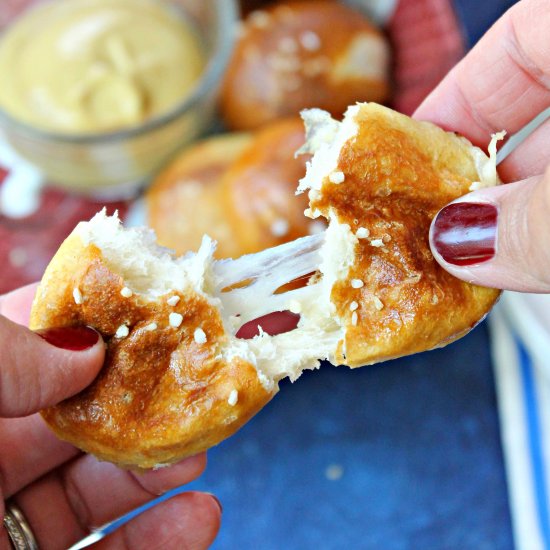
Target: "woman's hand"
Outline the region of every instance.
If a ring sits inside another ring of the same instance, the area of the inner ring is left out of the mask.
[[[550,162],[550,124],[546,123],[502,163],[498,171],[504,181],[517,183],[475,192],[462,197],[441,211],[433,222],[430,238],[434,255],[442,266],[457,277],[481,285],[513,290],[550,293],[550,172],[545,170]],[[505,129],[511,135],[550,105],[550,43],[547,38],[550,25],[550,13],[547,0],[523,0],[512,7],[449,74],[417,110],[414,117],[433,122],[449,130],[456,131],[480,146],[486,147],[492,133]]]
[[[35,286],[30,286],[0,297],[0,517],[4,517],[4,500],[12,498],[23,512],[33,531],[41,549],[68,547],[86,535],[92,527],[100,526],[168,490],[191,481],[201,474],[206,464],[205,453],[187,459],[169,468],[139,474],[121,470],[109,463],[100,462],[90,455],[84,455],[72,446],[57,439],[36,412],[80,391],[94,379],[103,363],[104,345],[98,333],[87,328],[46,331],[39,336],[20,325],[27,323]],[[219,528],[221,509],[216,499],[210,495],[190,492],[172,498],[140,516],[100,543],[111,548],[191,548],[196,549],[207,548],[213,541]],[[0,527],[0,549],[9,548],[7,532]]]

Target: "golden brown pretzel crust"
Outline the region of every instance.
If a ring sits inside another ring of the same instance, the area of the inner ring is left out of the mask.
[[[148,468],[173,462],[208,449],[231,435],[264,406],[273,395],[263,388],[254,367],[241,359],[225,360],[218,356],[220,346],[226,338],[217,309],[195,292],[171,293],[155,302],[147,302],[137,294],[125,299],[120,292],[124,285],[122,278],[109,270],[96,246],[85,246],[79,237],[73,234],[65,242],[48,268],[38,290],[31,318],[31,329],[89,324],[99,330],[107,344],[106,364],[92,385],[74,397],[44,411],[42,416],[58,436],[99,457],[126,467]],[[170,312],[181,313],[185,319],[179,328],[170,327],[168,320]],[[199,325],[209,337],[206,344],[196,343],[192,334]],[[131,326],[130,334],[123,339],[113,336],[122,323]],[[85,300],[81,305],[76,305],[72,292],[77,286]],[[232,390],[238,390],[238,402],[231,406],[227,400]],[[166,303],[167,297],[178,294],[180,302],[172,307]],[[147,330],[145,326],[157,322],[157,330]]]
[[[302,214],[309,204],[306,196],[295,196],[296,183],[306,174],[306,162],[310,156],[302,156],[295,158],[295,152],[304,144],[304,126],[301,118],[297,117],[271,123],[256,133],[253,140],[226,172],[223,178],[222,186],[227,215],[240,249],[241,254],[254,253],[306,235],[312,222]],[[280,235],[274,234],[273,225],[279,221],[287,222],[287,231]]]
[[[369,229],[369,238],[359,240],[356,261],[346,281],[340,281],[332,289],[332,300],[337,306],[339,315],[347,320],[345,350],[341,350],[341,362],[351,366],[359,366],[438,347],[455,340],[467,332],[483,318],[499,296],[500,291],[468,284],[450,275],[437,264],[431,253],[428,240],[430,223],[437,212],[449,202],[468,192],[471,184],[479,178],[470,150],[472,146],[465,140],[429,124],[417,121],[375,104],[362,105],[356,120],[359,129],[356,138],[347,142],[339,154],[338,169],[345,173],[345,181],[339,185],[331,183],[325,178],[319,199],[312,202],[312,206],[326,213],[331,207],[337,214],[339,222],[349,224],[355,233],[360,226]],[[352,326],[350,304],[353,300],[359,304],[357,326]],[[359,279],[365,283],[361,289],[351,288],[350,279]],[[384,246],[372,246],[371,241],[380,239]]]
[[[244,133],[232,133],[206,139],[185,150],[167,167],[159,174],[147,192],[145,198],[147,209],[148,224],[155,230],[159,243],[174,250],[179,254],[199,248],[203,235],[207,234],[217,241],[216,258],[237,257],[243,253],[236,240],[224,210],[222,194],[222,181],[224,173],[251,141],[252,135]]]
[[[297,115],[301,109],[315,107],[327,110],[335,116],[341,116],[347,107],[355,101],[387,101],[389,94],[389,82],[387,77],[369,77],[357,72],[367,63],[371,62],[367,55],[350,55],[344,77],[336,67],[349,53],[356,37],[367,37],[378,43],[377,54],[387,55],[384,35],[360,13],[349,7],[333,1],[322,2],[306,0],[286,3],[280,2],[248,18],[244,25],[244,33],[237,43],[224,80],[221,98],[222,116],[230,129],[253,129],[278,118]],[[302,48],[300,40],[305,33],[314,33],[319,39],[319,47]],[[290,38],[298,46],[296,51],[283,51]]]

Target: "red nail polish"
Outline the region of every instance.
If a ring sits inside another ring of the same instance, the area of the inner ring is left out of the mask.
[[[36,333],[50,344],[59,348],[72,351],[84,351],[94,346],[99,341],[99,333],[90,327],[82,326],[84,327],[75,327],[53,328],[36,331]]]
[[[223,507],[220,500],[214,494],[210,493],[205,493],[212,497],[218,506],[221,514],[222,512],[223,514]]]
[[[493,258],[496,251],[497,219],[498,211],[494,205],[485,203],[471,203],[461,202],[451,204],[443,208],[437,215],[433,223],[431,237],[432,245],[446,262],[459,266],[466,266],[484,262]]]

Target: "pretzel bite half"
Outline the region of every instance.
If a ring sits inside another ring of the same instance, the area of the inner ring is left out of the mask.
[[[349,227],[355,238],[355,257],[347,275],[334,284],[330,296],[340,323],[345,326],[345,337],[339,348],[338,361],[355,367],[442,346],[464,335],[484,317],[499,296],[499,291],[469,284],[455,278],[440,267],[431,254],[428,237],[431,220],[444,205],[475,188],[498,183],[495,161],[465,139],[425,122],[420,122],[370,102],[350,107],[342,124],[332,120],[327,113],[317,110],[304,113],[308,134],[307,151],[316,153],[307,174],[300,184],[300,190],[309,189],[311,217],[322,216]]]
[[[144,229],[122,229],[118,220],[101,213],[89,222],[79,224],[54,257],[38,289],[30,320],[32,329],[90,324],[101,332],[107,345],[106,362],[97,379],[85,391],[43,412],[44,418],[58,435],[89,452],[123,466],[144,468],[170,463],[206,449],[232,434],[272,398],[282,378],[297,379],[304,369],[317,369],[320,359],[355,367],[446,345],[466,333],[484,317],[498,297],[499,291],[470,285],[452,277],[434,261],[427,241],[431,219],[442,206],[472,189],[498,183],[493,144],[490,157],[464,139],[424,122],[416,121],[373,103],[350,106],[342,123],[321,110],[304,112],[307,129],[306,152],[314,154],[298,189],[309,192],[310,216],[327,218],[327,230],[235,259],[213,260],[214,244],[206,237],[198,253],[177,258],[154,244],[154,234]],[[241,325],[275,311],[291,311],[301,316],[296,328],[280,335],[261,333],[248,341],[235,337]],[[287,284],[314,272],[304,287]]]
[[[239,357],[239,342],[229,342],[216,300],[205,294],[210,284],[207,275],[212,258],[212,242],[206,239],[199,253],[191,257],[174,260],[167,251],[154,245],[154,235],[144,230],[123,230],[118,219],[99,214],[90,222],[80,224],[62,245],[46,272],[38,290],[31,321],[33,327],[84,325],[94,326],[102,335],[108,348],[105,366],[91,386],[76,396],[43,412],[44,418],[58,435],[86,451],[125,467],[149,468],[173,462],[211,447],[237,430],[273,396],[274,389],[245,357]]]
[[[389,47],[383,34],[372,25],[362,13],[338,2],[309,1],[279,2],[266,9],[252,12],[246,19],[223,82],[221,97],[222,116],[230,129],[253,129],[277,118],[297,115],[301,109],[311,107],[326,109],[336,116],[341,116],[348,105],[355,101],[385,101],[389,95]]]
[[[326,225],[321,221],[313,221],[305,217],[303,213],[308,206],[307,195],[296,195],[296,182],[305,176],[307,155],[295,156],[296,151],[304,144],[305,135],[303,121],[297,117],[270,123],[257,132],[249,144],[225,173],[222,185],[227,217],[242,254],[256,252],[323,229]]]
[[[158,175],[146,194],[145,199],[148,225],[155,230],[159,243],[182,254],[189,250],[196,250],[200,245],[203,235],[207,234],[217,241],[216,257],[235,257],[243,253],[230,226],[223,203],[222,182],[223,176],[229,167],[250,143],[252,135],[244,133],[230,133],[208,138],[186,149],[180,154]]]

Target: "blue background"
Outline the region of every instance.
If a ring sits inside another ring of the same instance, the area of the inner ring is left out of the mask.
[[[191,488],[214,492],[224,504],[222,531],[213,548],[284,549],[506,549],[513,548],[486,328],[481,326],[462,340],[446,348],[354,371],[325,365],[321,370],[305,373],[295,384],[283,383],[278,397],[238,433],[210,452],[207,473]],[[328,480],[326,470],[331,464],[342,467],[341,479]]]
[[[204,476],[189,488],[214,492],[224,504],[222,528],[214,549],[338,549],[505,550],[513,547],[487,331],[484,324],[463,339],[447,348],[357,370],[325,366],[319,371],[305,373],[295,384],[282,383],[278,397],[237,434],[209,452],[209,466]],[[473,44],[512,1],[460,0],[455,5],[469,43]],[[340,479],[327,479],[327,468],[341,471]]]

